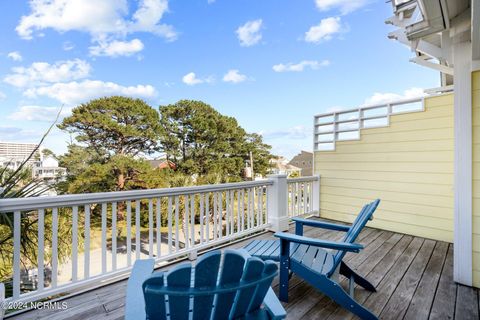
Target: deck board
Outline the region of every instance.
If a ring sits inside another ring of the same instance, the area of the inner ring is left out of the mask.
[[[359,254],[349,253],[344,258],[350,267],[366,277],[377,288],[377,292],[371,293],[356,285],[354,298],[383,319],[479,319],[480,297],[478,290],[453,283],[453,248],[451,244],[365,227],[356,241],[366,247]],[[68,303],[68,310],[33,310],[7,318],[17,320],[28,319],[49,320],[78,319],[105,319],[112,320],[123,319],[126,281],[122,281],[63,299]],[[335,320],[355,318],[352,314],[342,308],[295,275],[291,278],[289,291],[290,301],[284,305],[288,319],[322,319]],[[345,233],[334,231],[305,227],[305,236],[341,241]],[[231,244],[228,248],[239,248],[248,244],[252,239]],[[273,239],[273,233],[264,233],[255,237],[256,240]],[[278,277],[272,284],[274,291],[278,293]],[[348,281],[341,277],[341,285],[346,289]],[[290,231],[293,232],[293,224]]]
[[[435,247],[435,241],[429,240],[425,240],[417,255],[395,290],[381,314],[382,319],[398,319],[403,317],[411,300],[420,281],[424,271]]]
[[[435,249],[425,270],[422,278],[411,301],[404,319],[419,320],[428,319],[431,307],[440,276],[441,271],[444,264],[446,255],[448,248],[448,243],[442,242],[437,242]]]
[[[458,285],[457,290],[457,295],[455,313],[455,319],[463,319],[468,320],[479,319],[478,308],[478,290],[468,287],[462,285]]]

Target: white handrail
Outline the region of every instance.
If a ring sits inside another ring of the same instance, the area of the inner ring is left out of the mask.
[[[287,179],[287,183],[304,182],[308,182],[317,181],[319,180],[319,176],[308,176],[306,177],[288,178]]]
[[[139,190],[112,192],[108,192],[84,194],[79,194],[52,196],[25,198],[6,199],[0,200],[0,212],[12,212],[16,210],[22,211],[39,209],[44,208],[82,205],[90,203],[98,203],[144,199],[149,198],[197,194],[197,193],[216,192],[228,190],[235,190],[270,185],[274,182],[267,180],[252,181],[232,183],[217,184],[213,185],[205,185],[186,187],[180,187],[157,189]]]

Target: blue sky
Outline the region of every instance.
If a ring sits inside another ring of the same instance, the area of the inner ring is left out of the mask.
[[[154,107],[175,102],[180,99],[197,99],[209,103],[223,114],[234,116],[247,131],[262,133],[266,142],[272,145],[274,153],[290,157],[302,149],[312,150],[312,115],[339,108],[351,108],[363,104],[419,94],[422,89],[439,86],[439,75],[407,61],[413,55],[407,48],[386,37],[392,27],[384,24],[385,19],[392,15],[391,4],[372,0],[191,0],[187,1],[173,0],[34,0],[30,1],[0,1],[0,12],[7,12],[0,21],[0,141],[36,142],[62,104],[66,116],[72,107],[96,97],[120,94],[142,98]],[[58,153],[64,152],[69,137],[57,129],[48,138],[45,145]]]

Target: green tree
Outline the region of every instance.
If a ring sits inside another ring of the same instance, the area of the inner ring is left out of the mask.
[[[270,156],[270,146],[263,143],[260,135],[247,133],[237,122],[235,118],[226,116],[221,114],[209,105],[200,101],[186,100],[181,100],[172,105],[160,106],[161,124],[161,136],[160,140],[162,148],[168,159],[176,163],[178,170],[185,174],[198,176],[200,182],[214,183],[239,180],[242,176],[245,161],[249,160],[249,153],[252,152],[257,173],[263,174],[267,172]]]
[[[104,191],[120,191],[130,189],[132,181],[136,181],[142,170],[148,167],[140,160],[136,160],[135,157],[144,154],[150,154],[158,150],[158,141],[160,129],[159,113],[142,100],[116,96],[104,98],[96,99],[73,109],[72,115],[64,119],[58,127],[73,134],[78,142],[86,146],[71,146],[67,155],[61,157],[61,164],[66,166],[71,172],[68,179],[69,185],[65,190],[81,192]]]
[[[130,156],[120,155],[115,155],[107,157],[103,157],[90,148],[77,145],[70,145],[66,154],[60,156],[60,165],[68,168],[67,176],[65,181],[58,183],[58,189],[65,193],[86,193],[116,191],[140,189],[159,188],[168,186],[164,178],[164,173],[160,170],[156,170],[152,168],[148,161],[141,159],[136,159]],[[121,174],[121,184],[118,178]]]

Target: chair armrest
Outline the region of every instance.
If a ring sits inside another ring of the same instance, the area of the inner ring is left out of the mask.
[[[293,218],[292,220],[297,224],[301,224],[309,226],[318,227],[331,230],[348,232],[350,230],[350,226],[343,225],[337,224],[321,221],[312,220],[300,218]]]
[[[147,259],[143,260],[137,260],[134,265],[129,279],[127,283],[126,301],[125,312],[125,320],[146,319],[145,307],[145,303],[142,285],[145,280],[151,276],[154,268],[154,259]]]
[[[286,312],[284,308],[280,302],[278,298],[273,291],[271,287],[270,287],[265,297],[263,302],[266,309],[271,319],[276,320],[284,319],[286,316]]]
[[[354,243],[339,242],[317,239],[291,234],[289,233],[275,233],[274,236],[286,241],[315,246],[330,249],[345,251],[355,252],[359,252],[363,247],[362,245]]]

